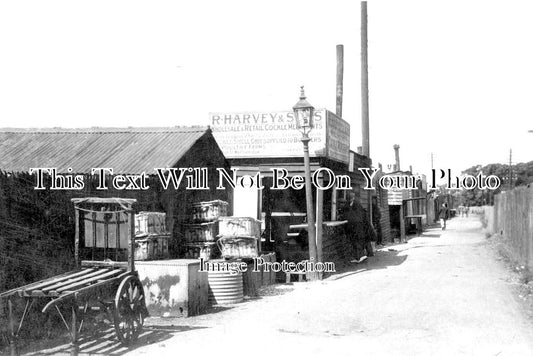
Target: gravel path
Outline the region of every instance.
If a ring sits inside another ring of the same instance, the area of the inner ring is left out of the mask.
[[[128,350],[117,345],[111,330],[95,339],[89,339],[81,346],[85,354],[148,355],[172,355],[183,354],[206,355],[299,355],[303,354],[318,355],[533,355],[533,325],[524,312],[509,277],[510,271],[496,255],[481,232],[479,222],[473,218],[457,218],[450,221],[447,230],[429,229],[420,237],[413,238],[406,244],[390,245],[377,251],[374,257],[346,272],[332,276],[320,282],[277,285],[266,290],[264,297],[228,308],[220,308],[209,314],[185,319],[150,319],[137,348]],[[67,344],[38,353],[58,354],[68,349]]]

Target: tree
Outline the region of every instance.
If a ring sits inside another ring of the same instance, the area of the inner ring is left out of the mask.
[[[497,189],[493,190],[486,189],[482,190],[476,187],[475,189],[461,191],[461,199],[463,204],[470,206],[491,205],[494,199],[494,195],[509,189],[509,164],[492,163],[484,166],[478,165],[473,166],[463,171],[462,173],[476,176],[481,173],[486,176],[491,175],[497,176],[500,180],[501,184]],[[512,188],[533,183],[533,161],[525,163],[519,163],[512,166]]]

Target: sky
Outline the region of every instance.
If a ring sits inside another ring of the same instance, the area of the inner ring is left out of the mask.
[[[344,92],[343,117],[351,126],[351,149],[356,151],[361,142],[360,2],[339,0],[203,1],[0,1],[0,127],[55,127],[208,125],[208,112],[289,111],[299,98],[299,86],[305,85],[308,101],[316,107],[335,111],[336,75],[336,45],[344,45]],[[511,148],[514,162],[532,161],[533,155],[533,99],[533,3],[529,1],[370,1],[368,5],[368,32],[370,131],[370,155],[374,163],[390,164],[394,162],[393,144],[400,144],[401,168],[429,174],[433,154],[434,168],[451,169],[455,173],[477,164],[508,163]]]

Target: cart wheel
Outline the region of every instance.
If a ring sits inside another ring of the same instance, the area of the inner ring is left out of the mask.
[[[141,331],[144,322],[145,308],[145,298],[142,285],[138,278],[134,276],[127,276],[120,284],[115,299],[115,307],[113,312],[115,331],[120,342],[127,345],[138,337]]]

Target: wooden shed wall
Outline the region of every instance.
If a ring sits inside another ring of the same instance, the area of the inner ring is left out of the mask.
[[[209,190],[163,189],[156,175],[149,176],[148,183],[150,189],[142,191],[115,190],[108,179],[108,190],[97,190],[97,176],[85,175],[85,187],[80,190],[35,190],[36,177],[26,172],[0,172],[0,291],[2,291],[70,270],[74,267],[74,209],[70,199],[90,196],[132,198],[137,199],[134,209],[138,211],[158,211],[167,213],[167,223],[172,230],[174,240],[179,242],[181,225],[187,218],[187,205],[192,202],[219,199],[229,202],[231,211],[232,189],[220,190],[215,189],[218,182],[217,167],[230,168],[215,140],[207,133],[193,145],[176,166],[181,167],[209,167]],[[50,177],[46,176],[46,186],[50,187]],[[172,255],[176,256],[179,251],[175,248]]]

